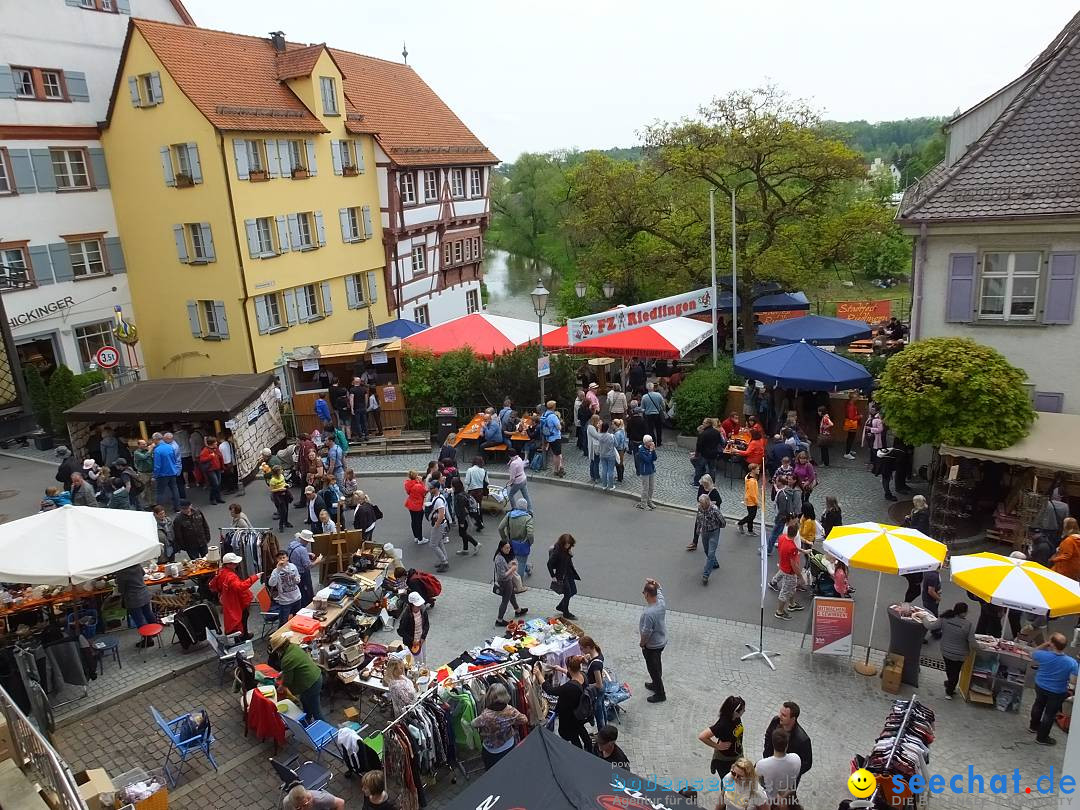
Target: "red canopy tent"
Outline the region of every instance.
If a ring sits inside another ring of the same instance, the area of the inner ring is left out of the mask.
[[[527,343],[537,338],[538,326],[536,322],[483,313],[473,313],[429,328],[402,339],[402,347],[431,352],[438,355],[468,346],[478,355],[489,359]],[[546,346],[548,333],[556,329],[553,325],[544,324]]]
[[[568,328],[564,326],[544,336],[544,347],[546,351],[591,355],[630,357],[636,356],[660,359],[680,359],[712,336],[712,324],[688,317],[678,317],[654,324],[640,327],[626,331],[592,338],[570,345],[568,341]]]

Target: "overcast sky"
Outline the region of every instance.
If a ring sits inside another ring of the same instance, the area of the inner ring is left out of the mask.
[[[404,40],[411,64],[497,156],[510,161],[523,151],[634,145],[640,127],[656,119],[673,120],[690,113],[713,96],[771,81],[795,96],[811,100],[829,119],[878,121],[926,115],[944,115],[968,107],[1017,76],[1077,11],[1075,0],[1037,0],[1022,4],[1000,0],[911,0],[903,4],[861,0],[761,0],[739,4],[728,0],[674,0],[664,3],[635,0],[548,0],[542,4],[509,0],[399,0],[395,2],[339,0],[183,0],[199,26],[257,35],[279,28],[293,41],[323,43],[399,62]]]

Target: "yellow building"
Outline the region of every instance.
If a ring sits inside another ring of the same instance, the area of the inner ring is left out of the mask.
[[[376,159],[371,131],[343,93],[344,74],[325,45],[296,46],[277,36],[266,39],[137,19],[130,24],[102,138],[148,376],[159,377],[262,371],[275,367],[283,350],[350,339],[354,332],[389,320]]]

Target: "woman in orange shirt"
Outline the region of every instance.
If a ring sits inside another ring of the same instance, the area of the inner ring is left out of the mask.
[[[1072,579],[1080,581],[1080,525],[1075,518],[1069,517],[1063,521],[1063,537],[1056,552],[1051,558],[1052,568],[1055,572]]]
[[[845,417],[843,428],[846,433],[845,458],[850,460],[855,458],[854,451],[854,444],[861,422],[860,416],[857,403],[857,392],[851,391],[848,400],[845,404]]]
[[[744,482],[744,503],[747,509],[747,515],[737,523],[737,530],[741,535],[744,524],[748,533],[752,535],[754,531],[754,523],[758,509],[759,489],[758,479],[760,474],[760,468],[758,464],[750,464]]]
[[[759,431],[755,430],[751,432],[751,440],[748,444],[745,450],[735,450],[736,454],[742,458],[746,464],[748,469],[752,465],[756,465],[760,467],[764,458],[766,448],[764,439]]]

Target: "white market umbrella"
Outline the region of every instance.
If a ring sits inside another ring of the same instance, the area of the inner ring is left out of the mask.
[[[865,660],[854,667],[860,674],[871,675],[876,674],[876,668],[868,664],[883,573],[898,575],[932,571],[940,568],[947,554],[947,547],[917,530],[893,525],[869,522],[834,527],[824,542],[825,551],[843,561],[849,566],[877,571],[878,577]]]
[[[951,561],[951,578],[954,583],[985,601],[1007,608],[1054,617],[1080,613],[1080,584],[1073,580],[1035,562],[985,552],[977,554],[954,556]]]
[[[130,510],[110,509],[68,505],[0,525],[0,581],[50,585],[67,585],[88,582],[134,564],[157,558],[159,551],[156,523],[151,513]]]

